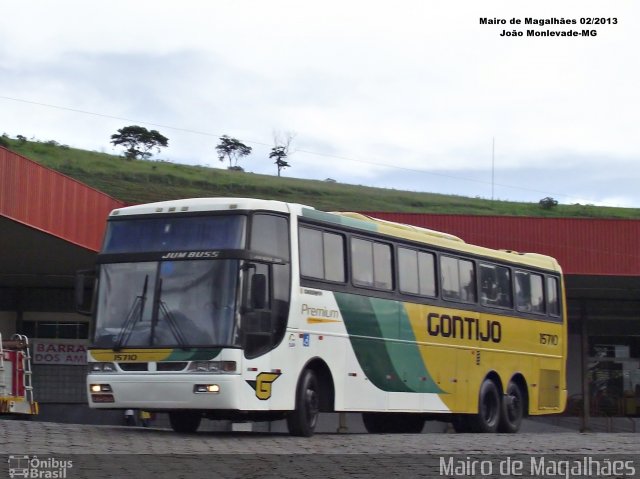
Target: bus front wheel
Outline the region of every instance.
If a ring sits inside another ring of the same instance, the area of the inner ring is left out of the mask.
[[[170,425],[175,432],[182,433],[191,433],[196,432],[200,424],[202,416],[199,412],[187,411],[171,411],[169,414]]]
[[[298,436],[309,437],[313,435],[318,419],[320,407],[320,396],[319,383],[316,375],[313,370],[308,369],[303,372],[299,381],[296,393],[295,410],[290,413],[287,417],[288,430],[291,435]]]
[[[497,431],[501,415],[502,405],[498,388],[492,379],[485,379],[480,388],[478,402],[478,413],[466,416],[466,425],[471,432],[482,433],[493,433]]]

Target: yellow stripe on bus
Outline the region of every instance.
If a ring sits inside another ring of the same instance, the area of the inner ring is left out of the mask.
[[[338,320],[330,319],[315,317],[307,317],[307,323],[309,324],[330,323],[338,323],[342,321]]]
[[[127,349],[117,352],[110,349],[98,350],[96,349],[88,351],[88,354],[96,361],[108,362],[115,361],[134,362],[139,361],[160,361],[165,360],[172,354],[173,349],[168,348],[166,349],[155,349],[151,350],[143,349]]]

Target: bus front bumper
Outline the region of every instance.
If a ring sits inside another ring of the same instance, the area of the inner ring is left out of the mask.
[[[226,409],[243,409],[241,398],[251,394],[251,386],[238,375],[216,375],[190,374],[165,376],[161,377],[154,375],[90,374],[87,378],[88,403],[91,408],[114,409],[126,408],[156,410],[189,409],[211,410]]]

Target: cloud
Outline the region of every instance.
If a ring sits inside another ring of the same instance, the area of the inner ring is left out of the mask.
[[[490,190],[492,141],[495,137],[496,182],[507,184],[498,191],[507,198],[537,201],[540,192],[557,192],[573,197],[640,205],[640,195],[627,185],[638,180],[637,110],[640,103],[640,63],[631,60],[640,35],[634,21],[640,18],[640,8],[635,1],[604,5],[596,1],[539,2],[534,6],[504,1],[443,3],[405,0],[392,4],[378,0],[308,4],[291,0],[219,2],[184,1],[180,5],[164,2],[114,0],[100,5],[68,0],[54,2],[27,0],[7,4],[0,19],[0,96],[97,113],[90,115],[0,98],[0,124],[3,130],[91,149],[113,150],[108,138],[116,129],[132,122],[152,124],[171,140],[162,157],[179,162],[219,165],[214,150],[219,135],[230,134],[253,146],[255,159],[246,160],[254,171],[268,173],[276,170],[267,159],[274,129],[295,131],[297,150],[286,176],[335,177],[350,182],[411,189],[435,188],[442,192],[486,196]],[[619,16],[619,24],[601,26],[596,38],[500,38],[500,27],[479,24],[479,17],[576,17],[589,15]]]

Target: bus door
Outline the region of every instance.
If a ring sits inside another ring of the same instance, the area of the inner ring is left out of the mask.
[[[243,270],[242,319],[241,326],[244,354],[246,358],[253,359],[262,356],[272,348],[274,333],[270,288],[270,266],[260,263],[245,263]]]
[[[260,263],[244,263],[242,279],[243,285],[241,315],[241,326],[242,344],[244,352],[244,364],[243,373],[246,377],[247,381],[255,390],[255,396],[250,401],[250,409],[266,410],[273,409],[271,400],[273,389],[272,385],[281,373],[273,363],[273,355],[268,353],[275,347],[276,323],[272,290],[272,265]]]

